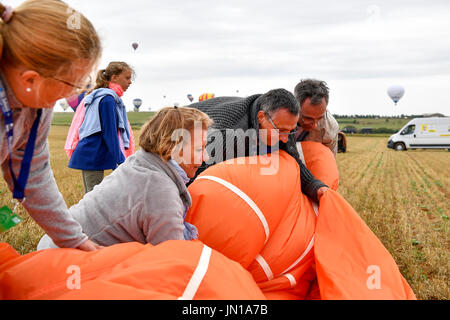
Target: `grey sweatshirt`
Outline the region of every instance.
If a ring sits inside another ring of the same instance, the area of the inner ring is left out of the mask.
[[[142,243],[150,243],[154,245],[167,240],[183,240],[185,206],[191,207],[192,201],[184,182],[173,166],[168,162],[162,161],[159,156],[140,149],[117,168],[90,192],[86,194],[80,202],[69,209],[70,213],[82,226],[89,238],[100,245],[107,246],[119,243],[135,241]]]
[[[25,199],[23,205],[32,218],[37,222],[59,247],[77,247],[88,239],[87,235],[83,233],[80,224],[70,216],[65,202],[58,188],[49,163],[48,136],[52,119],[53,109],[43,109],[38,131],[34,153],[30,168],[30,172],[25,191]],[[12,162],[14,174],[18,177],[21,164],[31,128],[37,113],[37,109],[24,107],[15,97],[1,73],[0,78],[5,88],[9,104],[13,113],[14,133],[12,151]],[[9,154],[3,113],[0,111],[0,160],[4,179],[7,183],[10,190],[14,190],[8,162]],[[9,204],[4,202],[1,206]]]

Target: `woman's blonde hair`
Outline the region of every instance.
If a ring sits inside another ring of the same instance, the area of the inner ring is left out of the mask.
[[[171,157],[173,149],[183,141],[183,136],[173,134],[178,129],[182,129],[190,131],[197,127],[195,123],[201,123],[203,129],[207,129],[213,122],[208,115],[197,109],[184,107],[179,108],[173,107],[167,107],[162,109],[151,119],[145,123],[141,130],[140,135],[139,144],[145,151],[154,153],[160,156],[164,161],[168,161]]]
[[[60,74],[69,70],[73,62],[82,59],[93,63],[97,62],[101,54],[101,47],[100,40],[92,24],[80,13],[72,9],[62,1],[54,0],[28,0],[15,9],[11,18],[6,21],[0,21],[0,64],[16,66],[22,65],[39,73],[44,77],[48,77]],[[0,3],[0,17],[6,10],[4,5]]]
[[[131,71],[132,75],[133,76],[134,76],[134,72],[133,68],[126,63],[124,62],[110,62],[106,68],[107,69],[102,69],[98,71],[96,81],[96,86],[92,89],[104,88],[108,88],[110,82],[113,75],[118,75],[125,71]]]

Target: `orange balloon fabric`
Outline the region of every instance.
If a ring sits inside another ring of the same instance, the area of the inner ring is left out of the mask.
[[[270,155],[234,159],[212,166],[203,172],[189,187],[193,202],[186,219],[199,229],[199,241],[167,241],[155,246],[132,243],[119,244],[93,252],[86,252],[74,249],[49,249],[21,256],[7,244],[0,244],[0,299],[247,299],[415,299],[414,293],[401,274],[395,261],[380,241],[348,203],[331,188],[320,198],[320,204],[315,204],[301,192],[298,164],[291,156],[281,151]],[[328,184],[338,180],[334,157],[319,143],[303,142],[301,146],[307,164],[316,177],[329,179]],[[69,289],[70,269],[74,265],[80,270],[80,289]]]
[[[311,141],[304,141],[302,142],[297,142],[297,148],[300,154],[300,158],[304,158],[306,167],[310,170],[314,177],[320,180],[334,190],[337,191],[339,183],[339,173],[336,161],[334,155],[329,148],[320,143]]]
[[[196,226],[199,232],[199,238],[202,242],[238,262],[252,274],[255,280],[266,295],[273,292],[282,292],[281,295],[271,295],[271,297],[305,299],[311,282],[314,277],[313,267],[314,263],[313,247],[316,216],[313,205],[301,192],[298,164],[292,157],[283,151],[266,156],[234,159],[214,165],[203,172],[188,188],[194,204],[185,219]],[[303,281],[304,274],[310,281]]]
[[[221,252],[231,259],[237,261],[249,271],[268,299],[415,299],[414,294],[400,272],[394,260],[382,244],[348,203],[331,188],[325,195],[318,206],[300,192],[300,181],[297,162],[281,150],[274,174],[261,174],[262,163],[269,163],[267,156],[233,159],[208,168],[188,187],[194,203],[186,219],[198,227],[200,241]],[[334,156],[328,148],[317,142],[302,142],[304,160],[315,175],[337,190],[339,176]],[[377,270],[383,275],[377,280]],[[277,162],[272,154],[272,164]]]
[[[319,216],[316,228],[316,235],[314,251],[315,255],[317,276],[322,299],[384,299],[416,299],[412,290],[401,274],[396,263],[388,251],[346,200],[336,192],[330,190],[320,199]]]
[[[238,264],[206,246],[199,241],[179,241],[167,241],[157,246],[145,245],[136,242],[119,244],[92,252],[87,252],[75,249],[49,249],[28,254],[21,256],[5,243],[0,243],[0,299],[180,299],[197,299],[201,300],[212,299],[243,299],[260,300],[265,298],[249,273]],[[75,274],[74,270],[79,270],[80,280],[80,289],[74,288],[71,281]]]

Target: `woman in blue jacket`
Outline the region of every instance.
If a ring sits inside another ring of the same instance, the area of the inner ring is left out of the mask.
[[[104,179],[104,170],[114,169],[126,160],[123,152],[121,146],[127,150],[130,146],[130,141],[132,133],[129,128],[126,110],[121,97],[131,84],[134,72],[132,68],[124,62],[111,62],[106,69],[100,70],[97,75],[96,86],[93,90],[85,99],[85,117],[79,131],[79,138],[80,140],[71,157],[69,163],[70,168],[82,170],[82,174],[85,192],[86,193],[90,191]]]

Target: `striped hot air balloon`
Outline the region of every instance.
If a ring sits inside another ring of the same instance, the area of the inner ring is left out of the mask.
[[[215,97],[216,96],[212,93],[205,93],[201,95],[200,94],[199,101],[199,102],[210,99]]]

